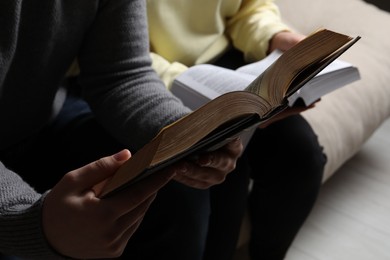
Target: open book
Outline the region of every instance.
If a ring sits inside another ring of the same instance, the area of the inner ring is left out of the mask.
[[[126,162],[119,169],[103,188],[99,196],[103,197],[108,196],[127,187],[133,183],[146,177],[175,162],[184,158],[188,158],[199,153],[216,149],[224,145],[231,139],[251,131],[256,127],[282,111],[289,106],[289,99],[309,81],[360,39],[360,36],[352,37],[325,29],[321,29],[312,34],[284,53],[261,74],[248,84],[244,90],[231,91],[213,98],[186,116],[162,129],[155,138],[137,152]]]
[[[185,105],[194,110],[220,95],[232,91],[243,90],[279,58],[283,54],[281,50],[276,50],[265,58],[257,62],[251,63],[234,70],[229,69],[209,64],[201,64],[190,67],[188,70],[180,74],[173,82],[171,90],[173,94],[181,99]],[[360,79],[358,68],[347,62],[339,59],[336,59],[301,88],[287,98],[289,106],[293,106],[297,101],[301,100],[303,105],[308,106],[315,102],[324,95],[355,81]],[[300,59],[306,59],[302,56],[300,57],[294,57],[294,62],[301,63]],[[278,77],[284,77],[280,73]]]

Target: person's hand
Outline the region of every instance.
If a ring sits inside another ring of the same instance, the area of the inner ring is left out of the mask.
[[[289,107],[284,110],[278,114],[274,116],[268,120],[264,122],[259,125],[259,128],[265,128],[273,123],[283,119],[287,117],[301,113],[309,109],[314,108],[316,103],[320,101],[320,99],[308,106],[295,106]]]
[[[285,51],[289,49],[299,42],[300,41],[305,38],[305,36],[301,34],[293,32],[287,31],[281,31],[283,32],[276,33],[273,37],[270,42],[269,49],[269,53],[276,49],[280,49],[281,51]]]
[[[180,162],[174,166],[177,174],[174,178],[176,181],[195,188],[204,189],[223,182],[228,174],[235,169],[237,160],[241,155],[243,151],[243,146],[240,139],[235,139],[221,148],[214,151],[199,155],[195,161],[188,160]]]
[[[145,213],[155,197],[158,190],[163,186],[174,176],[175,172],[167,170],[144,179],[133,186],[107,198],[101,199],[97,197],[93,187],[110,177],[131,155],[128,150],[124,150],[114,155],[106,157],[66,174],[58,184],[47,194],[43,206],[43,229],[49,244],[59,253],[66,256],[79,259],[94,258],[113,258],[121,255],[128,241],[137,229],[143,218]]]

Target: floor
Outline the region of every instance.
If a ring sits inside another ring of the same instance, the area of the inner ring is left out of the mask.
[[[294,242],[285,260],[390,260],[390,118],[380,127],[362,148],[360,152],[349,161],[333,176],[324,184],[316,205],[307,221]],[[240,250],[234,260],[246,260],[245,250]]]

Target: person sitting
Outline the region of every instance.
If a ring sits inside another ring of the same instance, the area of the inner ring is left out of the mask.
[[[97,258],[202,260],[209,216],[209,186],[221,183],[234,168],[243,148],[240,140],[233,141],[216,151],[200,155],[197,161],[182,161],[108,198],[100,199],[96,193],[96,185],[110,178],[121,165],[131,157],[130,151],[135,152],[153,138],[161,128],[191,112],[167,90],[151,66],[148,45],[145,0],[63,1],[41,0],[37,1],[7,0],[0,3],[0,66],[0,254],[29,259],[90,259]],[[81,96],[66,91],[69,80],[64,80],[67,70],[76,58],[80,68],[78,80]]]
[[[306,109],[292,108],[282,119],[267,126],[257,129],[237,164],[234,174],[229,174],[224,183],[211,188],[211,212],[207,244],[204,259],[230,259],[234,253],[243,216],[248,206],[251,225],[250,253],[252,259],[280,260],[284,258],[294,238],[312,209],[320,189],[326,157],[312,128],[299,113]],[[147,7],[152,65],[169,89],[174,79],[191,66],[204,63],[209,63],[232,69],[263,58],[275,49],[286,51],[306,36],[293,31],[282,21],[279,9],[273,0],[182,0],[178,1],[156,0],[147,0]],[[249,192],[249,181],[252,185]]]

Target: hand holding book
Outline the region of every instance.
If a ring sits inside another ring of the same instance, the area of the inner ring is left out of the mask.
[[[174,170],[176,170],[175,180],[190,187],[201,189],[205,189],[217,184],[222,183],[228,174],[233,170],[237,160],[243,151],[243,146],[240,139],[236,138],[231,140],[221,148],[216,150],[205,153],[201,153],[197,155],[189,160],[181,161],[174,165]]]

